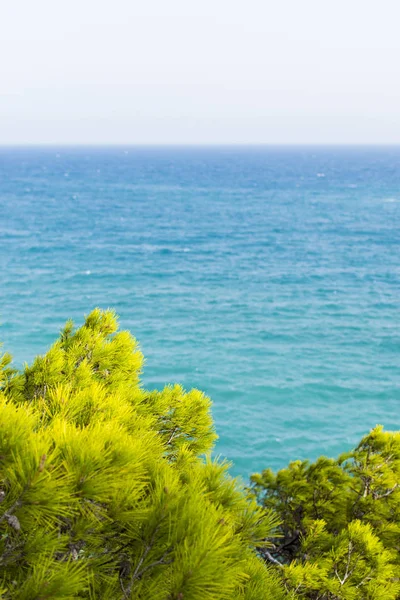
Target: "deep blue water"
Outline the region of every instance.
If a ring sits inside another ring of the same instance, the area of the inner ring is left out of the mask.
[[[120,313],[122,327],[130,329],[140,342],[147,359],[143,379],[148,388],[174,382],[203,389],[214,400],[213,411],[219,435],[218,452],[234,461],[234,473],[247,474],[267,466],[277,469],[293,459],[336,454],[348,448],[377,423],[400,429],[400,148],[59,148],[0,148],[0,338],[19,364],[48,349],[66,319],[72,317],[79,323],[94,306],[113,307]]]

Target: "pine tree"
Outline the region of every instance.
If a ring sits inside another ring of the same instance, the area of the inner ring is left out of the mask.
[[[252,476],[252,493],[267,512],[273,510],[281,522],[272,541],[274,545],[272,549],[259,549],[266,561],[275,566],[287,588],[301,598],[315,600],[394,600],[400,596],[400,433],[385,432],[379,425],[367,435],[353,451],[342,455],[336,460],[321,457],[314,463],[295,461],[275,475],[269,469]]]
[[[196,389],[188,392],[176,385],[157,392],[148,392],[139,384],[143,357],[130,333],[118,331],[114,312],[95,309],[87,318],[83,326],[77,329],[69,321],[52,348],[19,373],[11,367],[11,356],[4,354],[0,363],[0,597],[6,600],[72,599],[203,600],[283,600],[286,595],[275,574],[259,559],[256,549],[265,545],[277,523],[271,511],[261,509],[227,473],[228,465],[211,459],[209,455],[216,437],[210,413],[210,400]]]

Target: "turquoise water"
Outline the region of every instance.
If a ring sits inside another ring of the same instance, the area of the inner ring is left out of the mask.
[[[335,455],[349,447],[378,422],[389,428],[400,428],[400,148],[90,148],[0,149],[0,338],[19,364],[42,352],[52,343],[65,320],[71,316],[79,323],[94,306],[113,307],[120,313],[122,327],[130,329],[140,342],[147,359],[143,380],[151,389],[172,381],[200,388],[213,398],[213,412],[220,437],[216,451],[234,461],[234,472],[244,475],[269,465],[275,469],[296,458],[313,458],[321,453]]]

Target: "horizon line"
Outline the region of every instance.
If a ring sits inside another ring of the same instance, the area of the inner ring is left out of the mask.
[[[206,148],[213,147],[220,148],[243,147],[252,148],[256,147],[265,148],[273,148],[280,147],[284,148],[299,147],[335,147],[339,148],[348,147],[358,148],[387,147],[400,147],[400,142],[176,142],[143,142],[139,143],[131,142],[61,142],[0,142],[0,148],[4,149],[11,148],[50,148],[55,147],[80,148],[102,148],[106,147],[125,148],[159,148],[163,147],[168,148]]]

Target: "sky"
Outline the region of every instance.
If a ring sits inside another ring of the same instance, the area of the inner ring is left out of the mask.
[[[0,144],[357,144],[400,144],[400,0],[169,0],[6,0],[0,4]]]

